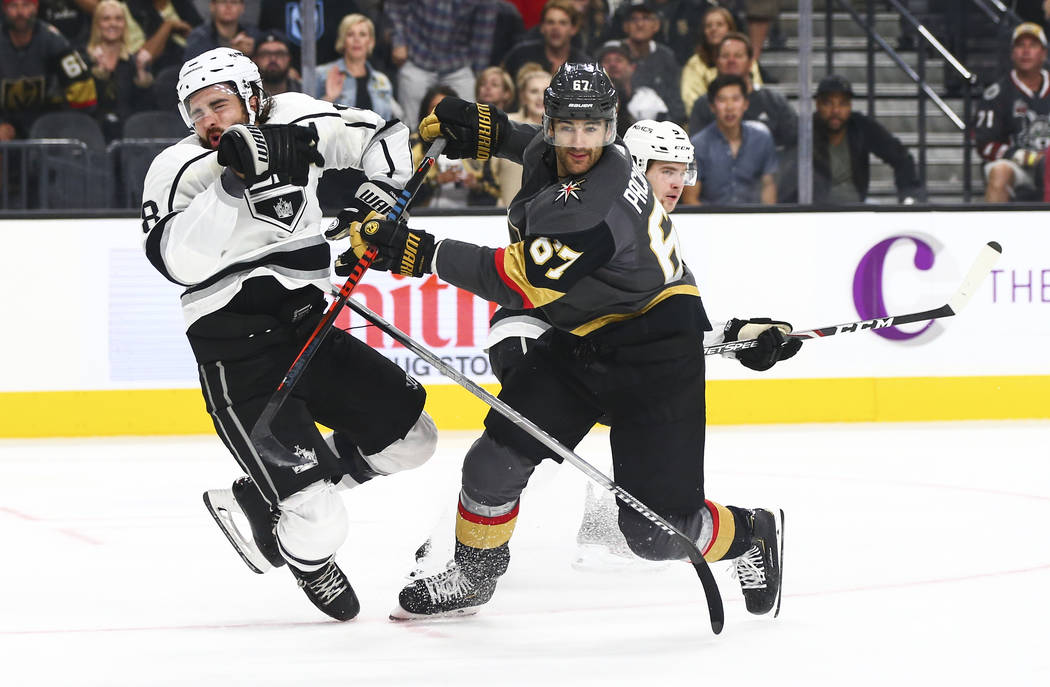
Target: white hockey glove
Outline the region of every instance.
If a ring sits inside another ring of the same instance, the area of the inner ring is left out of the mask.
[[[1014,152],[1011,159],[1017,164],[1022,167],[1033,167],[1040,161],[1042,154],[1033,150],[1021,148]]]
[[[802,345],[802,340],[785,337],[793,330],[790,323],[764,318],[754,318],[743,320],[734,318],[727,322],[724,332],[724,342],[757,339],[758,345],[754,348],[746,349],[735,353],[736,357],[744,366],[757,371],[766,371],[780,360],[785,360],[795,355]]]
[[[309,181],[309,167],[311,163],[322,167],[326,161],[317,149],[318,136],[316,126],[312,123],[306,127],[288,124],[254,126],[241,124],[231,126],[221,136],[217,150],[219,164],[226,166],[243,176],[248,186],[275,174],[281,182],[304,187]]]

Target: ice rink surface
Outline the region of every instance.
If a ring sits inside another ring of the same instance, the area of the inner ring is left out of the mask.
[[[1050,685],[1050,422],[712,427],[708,434],[707,497],[732,506],[779,505],[786,511],[785,595],[779,619],[749,616],[726,564],[714,565],[727,609],[723,635],[711,635],[700,582],[685,564],[640,565],[618,572],[577,570],[572,565],[586,479],[571,466],[543,465],[523,497],[511,565],[492,602],[472,618],[407,624],[387,620],[417,545],[441,522],[450,523],[461,457],[475,433],[442,433],[438,455],[421,469],[372,482],[345,495],[352,531],[338,558],[362,600],[363,612],[350,624],[331,622],[311,606],[285,569],[253,575],[234,553],[201,504],[201,491],[230,484],[236,466],[216,437],[0,442],[0,684],[10,687],[45,685],[714,685]],[[605,465],[608,436],[597,431],[578,448],[579,455]]]

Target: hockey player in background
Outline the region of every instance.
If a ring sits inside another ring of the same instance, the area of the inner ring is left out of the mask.
[[[278,458],[295,465],[286,468],[251,444],[248,433],[325,309],[324,294],[330,290],[331,250],[320,228],[321,210],[315,195],[323,169],[358,167],[368,178],[358,196],[388,195],[403,186],[412,172],[407,128],[397,120],[387,122],[369,110],[341,108],[299,93],[265,94],[256,64],[240,52],[218,47],[185,63],[178,79],[179,110],[193,134],[158,154],[146,175],[142,219],[145,251],[150,261],[167,279],[186,288],[181,300],[189,342],[197,361],[203,394],[217,433],[247,475],[231,487],[205,492],[206,506],[243,559],[256,573],[287,563],[298,584],[321,611],[340,621],[357,615],[360,602],[333,557],[347,535],[347,516],[337,488],[352,488],[375,477],[418,466],[433,454],[436,428],[423,410],[425,391],[415,380],[361,341],[340,330],[331,332],[273,422],[273,432],[289,453]],[[343,214],[358,222],[375,213],[361,203]],[[315,421],[336,430],[325,439],[316,428]]]
[[[575,447],[601,417],[609,424],[616,482],[697,542],[709,561],[746,557],[752,570],[743,586],[747,609],[758,614],[773,610],[780,591],[779,512],[720,505],[705,499],[703,480],[704,419],[705,415],[703,333],[710,328],[693,275],[682,261],[674,228],[642,171],[635,168],[616,132],[616,93],[600,65],[569,63],[559,69],[546,92],[543,126],[509,122],[505,114],[492,107],[447,97],[420,126],[424,140],[446,136],[445,155],[480,158],[493,154],[524,164],[522,189],[510,205],[508,220],[520,238],[505,248],[492,249],[450,239],[437,242],[431,235],[402,223],[376,219],[351,232],[357,253],[371,242],[394,271],[417,278],[429,273],[511,309],[541,309],[551,325],[520,360],[507,368],[499,398],[569,447]],[[403,588],[391,617],[402,619],[472,613],[490,599],[510,560],[509,544],[519,510],[519,498],[538,462],[557,455],[498,413],[488,413],[484,432],[465,456],[458,506],[454,560],[445,571],[416,579]],[[727,340],[757,337],[762,345],[737,354],[743,363],[762,370],[797,351],[797,344],[785,342],[786,323],[738,320],[726,333]],[[619,508],[619,526],[636,555],[656,560],[685,558],[683,548],[631,508]]]

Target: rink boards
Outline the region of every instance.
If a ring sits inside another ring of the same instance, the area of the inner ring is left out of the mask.
[[[993,239],[1003,245],[1003,258],[961,315],[943,320],[807,342],[795,358],[765,373],[750,372],[731,359],[708,357],[708,420],[720,424],[798,422],[1050,418],[1050,239],[1042,212],[872,212],[853,213],[676,214],[681,252],[694,273],[711,320],[770,315],[806,329],[938,307],[955,292],[982,245]],[[6,335],[0,342],[6,372],[0,379],[0,437],[199,433],[212,431],[197,384],[196,367],[185,341],[177,287],[163,280],[146,260],[140,246],[140,222],[130,219],[39,220],[0,221],[5,250],[0,257]],[[369,271],[355,295],[463,373],[496,390],[483,349],[491,305],[433,277],[417,281]],[[486,407],[387,337],[346,314],[339,321],[429,387],[428,409],[443,429],[479,429]],[[417,217],[412,223],[441,236],[496,246],[506,241],[504,221],[498,216]]]

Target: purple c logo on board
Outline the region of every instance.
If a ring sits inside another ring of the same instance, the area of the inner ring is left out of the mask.
[[[925,271],[930,269],[934,262],[934,249],[922,239],[912,236],[894,236],[878,243],[862,257],[855,273],[853,284],[853,297],[856,309],[861,318],[865,320],[885,317],[889,315],[884,302],[883,293],[883,270],[886,257],[892,245],[898,241],[905,240],[913,242],[916,248],[913,264],[917,269]],[[873,330],[875,334],[894,341],[904,341],[918,337],[933,325],[933,321],[929,321],[921,330],[911,333],[904,332],[894,327]]]

